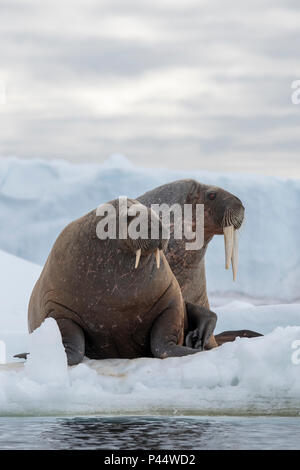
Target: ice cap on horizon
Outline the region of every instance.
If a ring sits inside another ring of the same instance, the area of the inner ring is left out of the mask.
[[[117,169],[115,168],[122,169],[133,169],[134,167],[133,163],[124,155],[122,154],[116,153],[111,155],[103,162],[102,167],[102,168],[107,169]]]

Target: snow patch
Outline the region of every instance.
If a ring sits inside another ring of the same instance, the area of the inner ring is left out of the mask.
[[[29,336],[29,349],[30,353],[25,364],[26,377],[36,382],[43,384],[54,384],[64,385],[68,382],[67,367],[67,357],[62,342],[61,334],[55,319],[49,318],[44,321],[42,325]]]
[[[294,365],[291,359],[293,341],[300,338],[300,327],[278,328],[264,337],[253,339],[239,339],[232,343],[228,343],[217,349],[180,358],[159,359],[145,358],[130,360],[109,360],[97,361],[87,360],[83,363],[68,369],[69,382],[66,378],[66,362],[61,350],[50,369],[42,357],[35,365],[33,375],[28,366],[20,367],[17,371],[9,370],[9,366],[0,366],[0,415],[31,414],[77,414],[148,413],[163,412],[182,414],[186,413],[275,414],[298,415],[300,404],[300,382],[299,365]],[[43,349],[42,343],[36,342],[36,354]],[[55,366],[60,373],[56,378],[52,374]],[[43,333],[38,333],[40,342],[44,337],[45,329]],[[56,353],[60,350],[54,341]],[[43,374],[42,365],[47,370]]]

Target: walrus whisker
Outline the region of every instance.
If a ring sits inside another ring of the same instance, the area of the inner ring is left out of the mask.
[[[243,217],[240,212],[236,211],[235,209],[229,208],[228,208],[225,213],[223,217],[222,224],[221,223],[222,228],[227,227],[232,225],[235,229],[239,229],[241,226],[243,221]]]
[[[158,248],[157,249],[155,253],[156,260],[156,264],[158,269],[160,268],[160,252]]]
[[[135,268],[136,270],[139,264],[141,253],[141,249],[139,248],[136,252],[136,259],[135,264]]]

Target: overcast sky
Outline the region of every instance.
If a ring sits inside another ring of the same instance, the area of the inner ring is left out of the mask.
[[[258,172],[283,176],[300,176],[300,105],[291,104],[292,82],[300,78],[300,0],[62,0],[0,0],[0,80],[6,89],[6,103],[0,95],[0,155],[30,158],[62,158],[77,162],[101,162],[113,153],[122,153],[138,165],[212,170]]]

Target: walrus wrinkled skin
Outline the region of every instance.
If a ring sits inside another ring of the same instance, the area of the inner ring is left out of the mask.
[[[191,179],[184,179],[163,185],[145,193],[136,199],[149,208],[152,204],[161,204],[165,203],[169,205],[180,204],[183,210],[184,204],[190,204],[194,207],[198,204],[204,204],[204,246],[199,250],[188,251],[185,247],[187,241],[184,237],[180,239],[175,239],[171,223],[170,238],[165,254],[171,268],[180,286],[184,300],[200,306],[205,310],[210,311],[206,287],[205,254],[209,243],[215,235],[223,235],[225,227],[232,225],[236,231],[241,227],[244,217],[244,206],[238,197],[218,187],[206,185]],[[233,341],[237,336],[254,337],[261,334],[245,330],[227,332],[216,336],[212,335],[207,344],[206,349],[216,347],[226,341]]]
[[[216,315],[206,309],[183,300],[179,285],[163,253],[167,245],[167,240],[160,239],[112,239],[100,240],[96,233],[96,227],[100,219],[95,210],[69,224],[57,238],[31,296],[28,312],[29,332],[35,331],[48,316],[54,318],[59,326],[69,365],[78,364],[86,356],[93,359],[153,357],[161,358],[193,354],[202,350],[213,331],[216,323]],[[117,200],[109,202],[116,208],[118,214],[119,205]],[[185,346],[185,337],[189,332],[189,346]],[[138,265],[136,252],[140,249],[141,257]],[[128,200],[128,207],[138,201]],[[160,268],[156,257],[159,252]],[[128,228],[135,218],[130,218]],[[152,212],[148,209],[149,219]]]

